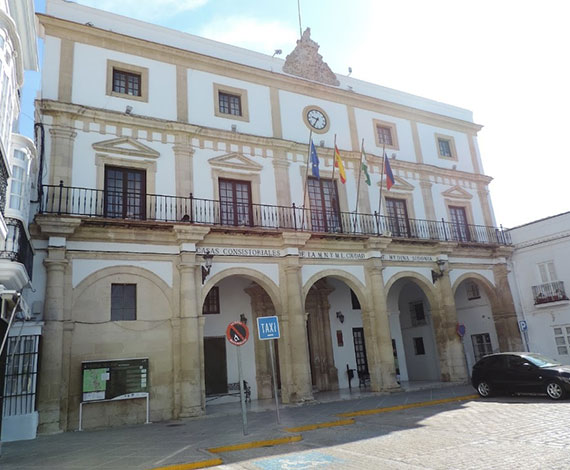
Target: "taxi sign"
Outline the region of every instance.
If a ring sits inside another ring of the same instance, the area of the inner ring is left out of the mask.
[[[280,334],[279,325],[277,316],[268,316],[266,317],[257,317],[258,334],[259,340],[263,340],[280,339]]]

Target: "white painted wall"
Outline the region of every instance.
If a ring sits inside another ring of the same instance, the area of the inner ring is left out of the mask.
[[[510,230],[511,237],[515,247],[511,264],[512,268],[509,279],[515,293],[515,305],[520,320],[526,320],[528,325],[528,346],[531,351],[542,353],[563,363],[570,364],[570,354],[560,354],[555,341],[554,328],[560,328],[564,330],[570,326],[570,301],[563,301],[534,305],[534,298],[532,292],[532,286],[543,284],[537,264],[552,261],[555,267],[557,280],[564,282],[565,293],[570,298],[570,212],[562,214],[521,226]],[[567,333],[567,344],[570,345],[570,339]]]

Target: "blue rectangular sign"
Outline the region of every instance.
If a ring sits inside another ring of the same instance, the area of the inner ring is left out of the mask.
[[[276,339],[280,338],[280,334],[278,320],[278,316],[270,316],[266,317],[257,317],[258,335],[260,340],[265,340]]]

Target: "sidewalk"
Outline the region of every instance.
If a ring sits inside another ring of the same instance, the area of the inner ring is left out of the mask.
[[[434,401],[452,401],[471,398],[474,391],[470,385],[431,384],[434,388],[406,391],[390,394],[361,393],[357,389],[352,394],[336,392],[317,394],[313,403],[280,407],[281,424],[277,423],[273,400],[255,401],[248,405],[248,435],[243,436],[240,403],[208,406],[206,416],[198,418],[81,432],[70,432],[48,436],[42,436],[34,440],[8,443],[3,444],[0,466],[3,470],[25,469],[58,470],[127,469],[153,469],[173,466],[170,470],[180,470],[221,464],[223,459],[218,453],[229,451],[224,448],[216,452],[216,448],[233,445],[235,449],[276,445],[302,439],[303,426],[313,430],[315,425],[322,427],[345,424],[359,415],[382,411],[399,410],[410,407],[435,405]]]

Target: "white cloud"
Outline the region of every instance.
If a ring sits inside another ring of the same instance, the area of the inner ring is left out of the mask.
[[[204,26],[198,34],[201,36],[221,42],[241,47],[272,55],[275,49],[283,49],[283,57],[294,49],[298,36],[298,32],[293,28],[286,24],[276,20],[266,21],[250,17],[240,16],[235,16],[216,20]]]
[[[210,0],[106,0],[75,0],[80,4],[126,16],[148,21],[155,21],[159,18],[167,18],[183,12],[198,8],[206,4]]]

